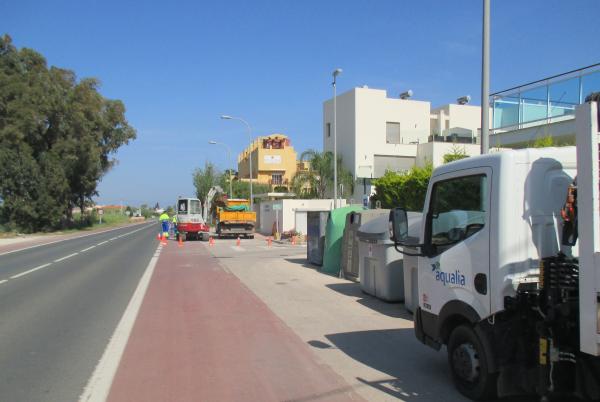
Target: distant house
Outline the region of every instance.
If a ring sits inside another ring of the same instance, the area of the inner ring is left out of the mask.
[[[251,145],[239,154],[238,159],[238,179],[246,181],[249,180],[249,155],[252,155],[252,177],[255,182],[269,185],[271,190],[281,190],[284,188],[288,191],[290,190],[291,182],[298,168],[297,154],[293,147],[289,138],[282,134],[272,134],[267,136],[262,136],[255,139]]]

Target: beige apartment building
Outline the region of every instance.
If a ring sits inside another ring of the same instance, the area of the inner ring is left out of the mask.
[[[298,169],[299,163],[297,160],[297,154],[292,145],[290,140],[286,135],[280,134],[272,134],[267,136],[262,136],[255,139],[251,145],[238,155],[238,177],[242,180],[249,180],[249,155],[252,154],[253,173],[252,174],[253,182],[263,184],[269,184],[271,192],[277,188],[285,187],[288,192],[291,187],[291,182]]]

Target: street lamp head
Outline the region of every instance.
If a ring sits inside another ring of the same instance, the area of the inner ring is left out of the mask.
[[[221,119],[232,119],[232,116],[226,115],[221,115],[221,117],[220,115]]]
[[[208,143],[212,145],[218,144],[217,143],[217,142],[213,140],[208,141]]]
[[[336,77],[342,73],[344,71],[340,68],[337,68],[333,73],[333,77]]]

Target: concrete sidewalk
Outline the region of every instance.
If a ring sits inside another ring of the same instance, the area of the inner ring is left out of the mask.
[[[172,240],[162,251],[111,388],[108,401],[307,401],[312,400],[343,401],[362,400],[343,379],[316,357],[310,346],[305,343],[252,292],[207,251],[207,243],[187,242],[181,248]]]
[[[453,386],[448,367],[445,350],[437,352],[423,345],[415,338],[412,317],[400,303],[387,303],[361,292],[360,284],[320,273],[315,267],[306,263],[306,247],[277,245],[268,249],[263,244],[264,240],[242,240],[240,247],[234,247],[235,241],[220,240],[208,250],[233,273],[309,346],[320,360],[341,376],[356,392],[368,401],[468,401]]]

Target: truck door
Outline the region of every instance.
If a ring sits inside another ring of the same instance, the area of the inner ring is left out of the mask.
[[[431,189],[426,201],[427,206],[423,237],[427,257],[419,257],[419,279],[420,307],[425,311],[438,315],[443,307],[450,301],[461,301],[474,309],[482,319],[490,314],[490,296],[488,286],[490,267],[490,214],[491,168],[480,167],[445,174],[432,178]]]

